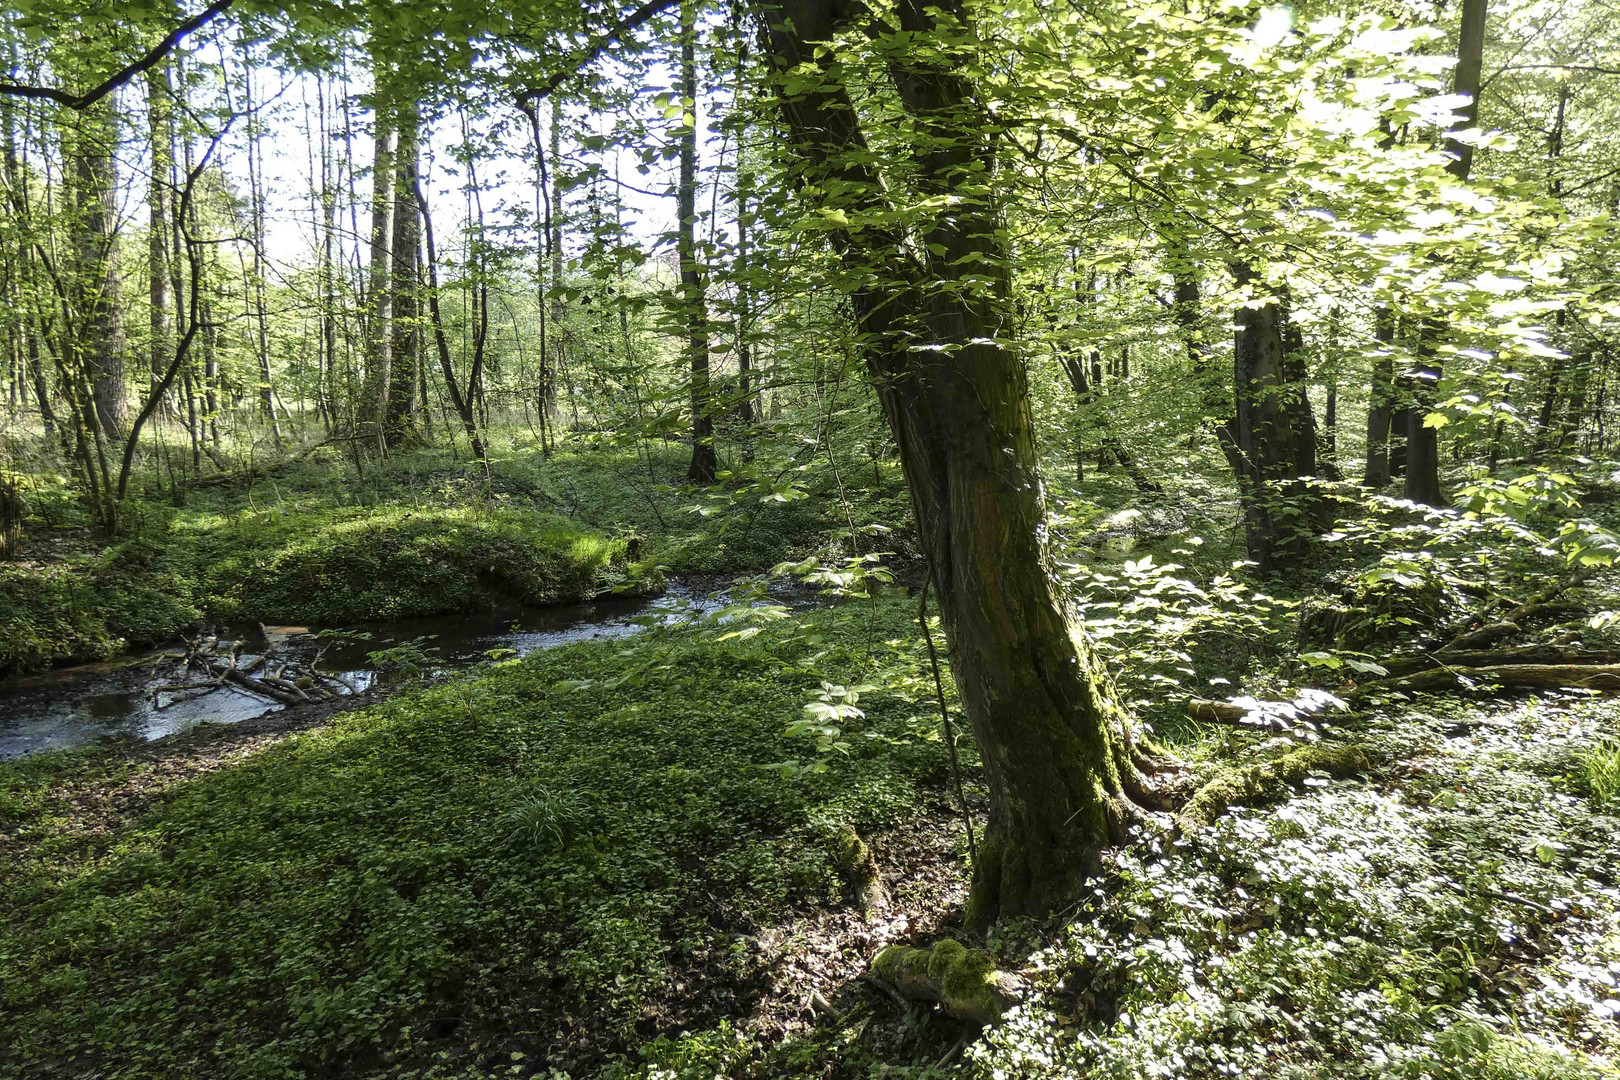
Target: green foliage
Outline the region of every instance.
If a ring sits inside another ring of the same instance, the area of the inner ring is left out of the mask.
[[[179,1069],[261,1078],[337,1066],[350,1076],[395,1075],[435,1054],[434,1017],[460,1018],[456,1045],[489,1044],[581,1015],[604,1047],[633,1045],[637,1021],[650,1008],[678,1023],[711,1022],[706,996],[689,1000],[672,981],[701,982],[717,1002],[756,975],[740,937],[782,916],[792,903],[839,895],[825,837],[843,821],[878,827],[913,812],[920,780],[944,769],[939,746],[866,739],[820,774],[786,784],[759,764],[783,756],[782,722],[829,670],[858,670],[872,663],[867,634],[903,636],[913,613],[908,603],[873,603],[859,613],[823,612],[805,620],[822,644],[786,632],[716,643],[710,631],[665,629],[638,640],[572,646],[336,719],[329,729],[288,740],[237,765],[173,785],[152,809],[104,834],[80,830],[58,802],[65,784],[85,773],[87,754],[50,755],[0,767],[10,853],[0,872],[0,1068],[65,1067],[70,1055],[117,1055],[122,1076],[171,1076]],[[903,702],[865,700],[867,728],[890,735],[906,730]],[[628,667],[634,680],[607,684]]]
[[[508,842],[518,849],[566,850],[585,819],[585,809],[578,797],[568,791],[558,791],[538,784],[533,791],[519,797],[502,820],[509,829]]]
[[[0,673],[32,671],[62,663],[110,659],[128,648],[166,641],[194,622],[201,614],[188,601],[186,591],[170,579],[143,573],[116,562],[105,569],[80,562],[44,567],[0,565]]]
[[[1108,870],[1050,946],[1030,960],[1039,984],[1036,1002],[1013,1015],[977,1049],[975,1074],[1075,1080],[1145,1076],[1393,1076],[1480,1080],[1539,1075],[1564,1079],[1614,1077],[1620,960],[1620,898],[1604,880],[1620,822],[1548,790],[1617,714],[1613,702],[1592,702],[1573,711],[1522,706],[1474,719],[1478,736],[1445,739],[1450,719],[1425,728],[1408,716],[1367,737],[1369,756],[1420,749],[1426,769],[1414,788],[1387,793],[1379,783],[1317,784],[1304,795],[1271,810],[1237,812],[1172,843],[1150,838],[1110,856]]]
[[[1609,805],[1620,802],[1620,737],[1610,737],[1603,740],[1579,757],[1578,785],[1599,804]]]

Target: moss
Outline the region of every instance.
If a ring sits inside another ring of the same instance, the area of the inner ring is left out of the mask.
[[[625,543],[551,515],[512,510],[412,509],[396,507],[297,513],[273,512],[197,521],[179,533],[209,606],[215,614],[267,619],[320,622],[410,618],[473,608],[491,591],[533,604],[586,600],[616,585],[630,584]]]
[[[927,948],[893,945],[882,950],[872,962],[872,975],[894,986],[904,996],[939,1002],[953,1016],[976,1023],[994,1023],[1018,999],[1016,980],[998,969],[992,956],[982,950],[971,949],[948,937]]]
[[[1177,816],[1183,828],[1209,824],[1221,816],[1229,806],[1254,804],[1286,797],[1292,787],[1317,772],[1336,777],[1345,777],[1366,771],[1370,764],[1366,754],[1358,747],[1317,745],[1298,749],[1273,760],[1256,765],[1225,770],[1198,790]]]
[[[833,839],[832,854],[834,862],[849,884],[853,899],[864,911],[887,904],[887,897],[876,861],[869,847],[852,825],[845,823],[838,831]]]

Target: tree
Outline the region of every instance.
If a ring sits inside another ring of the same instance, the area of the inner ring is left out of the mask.
[[[715,483],[718,465],[714,441],[714,424],[711,412],[709,321],[703,270],[698,261],[696,240],[697,78],[695,55],[696,33],[696,6],[694,0],[682,0],[680,35],[680,87],[682,116],[679,138],[678,218],[677,248],[679,263],[681,308],[686,325],[692,421],[692,452],[687,478],[702,484]]]
[[[1424,322],[1419,348],[1422,365],[1416,373],[1416,405],[1408,412],[1407,429],[1406,497],[1411,501],[1438,506],[1445,502],[1438,476],[1438,430],[1429,421],[1443,369],[1435,354],[1435,345],[1443,327],[1439,317]],[[1464,129],[1476,126],[1478,119],[1478,101],[1481,88],[1487,0],[1463,0],[1458,43],[1458,60],[1453,79],[1453,92],[1468,98],[1459,111]],[[1453,157],[1446,170],[1460,183],[1467,183],[1472,168],[1474,149],[1470,141],[1450,136],[1446,147]]]
[[[902,168],[911,171],[920,193],[940,207],[917,216],[915,249],[884,220],[894,217],[833,41],[850,14],[832,0],[795,0],[763,9],[785,122],[839,253],[866,363],[900,454],[940,607],[956,679],[983,762],[992,805],[975,869],[969,915],[975,923],[1047,910],[1071,897],[1106,845],[1123,838],[1146,791],[1133,757],[1127,722],[1083,633],[1066,611],[1047,562],[1044,505],[1025,366],[1013,339],[1008,253],[992,192],[998,154],[994,126],[975,103],[974,84],[960,71],[971,36],[960,4],[929,5],[903,0],[893,10],[897,24],[870,27],[889,60],[888,81],[915,129]]]
[[[382,439],[388,448],[396,447],[414,437],[413,407],[416,397],[421,336],[419,304],[419,245],[420,221],[415,195],[418,180],[420,115],[415,101],[404,100],[396,103],[395,120],[398,141],[394,159],[393,230],[391,244],[391,275],[388,287],[392,294],[390,317],[391,341],[387,377],[382,386]]]

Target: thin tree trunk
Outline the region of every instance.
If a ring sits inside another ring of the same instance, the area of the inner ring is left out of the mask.
[[[692,451],[687,478],[702,484],[714,484],[718,471],[710,397],[709,325],[703,273],[697,261],[696,234],[697,97],[695,0],[683,0],[681,7],[681,44],[680,83],[683,107],[682,127],[679,136],[679,172],[677,194],[679,225],[677,243],[680,268],[680,292],[682,312],[686,325],[692,423]]]
[[[384,65],[378,61],[375,65],[379,87],[375,121],[372,180],[372,214],[369,271],[371,306],[367,339],[367,389],[378,447],[385,450],[387,392],[391,379],[392,355],[393,261],[392,257],[395,172],[393,108],[382,95],[382,85],[386,74]]]
[[[1394,312],[1387,304],[1380,304],[1375,312],[1374,339],[1378,344],[1372,363],[1372,374],[1367,417],[1367,454],[1363,483],[1365,487],[1377,490],[1389,485],[1391,477],[1391,455],[1390,438],[1395,390],[1393,360]]]
[[[1406,497],[1411,501],[1431,505],[1442,505],[1446,502],[1438,477],[1438,430],[1427,422],[1436,403],[1443,370],[1434,350],[1444,329],[1444,320],[1436,318],[1425,319],[1419,337],[1419,353],[1422,363],[1416,378],[1417,403],[1408,417],[1407,444]],[[1488,0],[1463,0],[1453,93],[1468,96],[1467,104],[1459,109],[1464,129],[1477,125],[1482,76],[1482,62]],[[1475,151],[1473,146],[1448,137],[1447,148],[1454,157],[1446,169],[1458,182],[1467,183]]]
[[[391,260],[392,324],[389,377],[384,387],[383,439],[390,450],[415,436],[412,410],[417,391],[420,336],[417,273],[420,217],[414,199],[418,165],[419,113],[415,102],[403,101],[396,104],[397,148],[395,155],[395,187]]]

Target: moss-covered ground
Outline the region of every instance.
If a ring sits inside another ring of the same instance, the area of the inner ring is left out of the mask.
[[[573,602],[612,591],[655,592],[666,575],[729,575],[761,569],[823,549],[834,532],[886,522],[901,530],[884,538],[883,550],[906,552],[907,499],[896,469],[889,464],[839,485],[827,468],[784,463],[766,476],[738,476],[710,492],[679,482],[686,464],[678,448],[626,450],[580,444],[547,458],[512,431],[496,435],[489,472],[442,449],[420,448],[356,469],[331,447],[265,472],[206,487],[180,488],[126,508],[126,532],[112,543],[92,533],[76,500],[66,488],[42,486],[25,499],[30,511],[20,560],[0,565],[0,675],[111,657],[127,649],[169,640],[202,618],[331,623],[407,618],[471,609],[497,594],[527,603]]]

